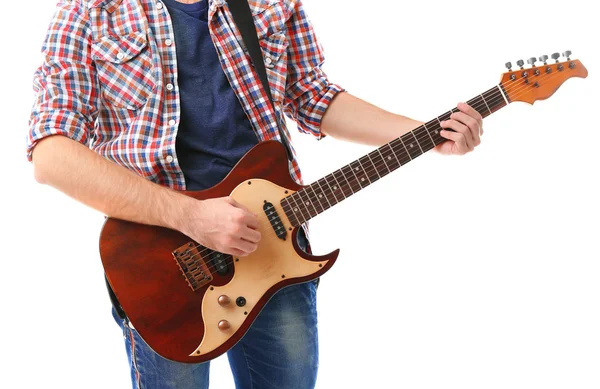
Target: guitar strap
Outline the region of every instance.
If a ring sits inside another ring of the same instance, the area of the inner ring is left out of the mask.
[[[282,127],[279,121],[279,117],[276,113],[271,92],[267,78],[266,69],[264,64],[264,60],[260,46],[252,14],[249,6],[247,0],[229,0],[227,2],[235,23],[239,30],[260,80],[263,88],[267,95],[276,118],[277,127],[282,144],[285,146],[289,160],[292,161],[292,153],[287,139],[282,132]]]

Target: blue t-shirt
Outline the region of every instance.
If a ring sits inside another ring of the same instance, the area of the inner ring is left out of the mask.
[[[178,78],[177,82],[180,94],[181,116],[176,142],[177,157],[185,178],[187,190],[200,190],[212,187],[223,179],[246,152],[258,143],[258,139],[222,68],[208,29],[208,0],[203,0],[193,4],[185,4],[172,0],[163,0],[169,12],[174,30],[177,59]]]

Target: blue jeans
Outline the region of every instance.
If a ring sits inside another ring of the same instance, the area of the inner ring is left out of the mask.
[[[318,347],[316,297],[316,282],[310,282],[287,287],[276,293],[266,305],[245,335],[227,354],[237,389],[311,389],[315,386],[318,364]],[[113,316],[123,331],[133,387],[135,389],[207,389],[209,385],[209,362],[198,364],[187,364],[170,361],[159,356],[143,341],[135,329],[128,325],[127,320],[120,319],[113,308]]]

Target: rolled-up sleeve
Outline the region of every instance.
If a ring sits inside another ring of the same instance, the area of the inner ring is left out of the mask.
[[[296,0],[294,7],[293,14],[287,22],[287,27],[289,43],[288,50],[288,67],[284,105],[284,110],[287,116],[296,121],[298,129],[302,132],[310,134],[320,139],[324,136],[321,131],[321,124],[322,118],[331,102],[336,95],[345,89],[329,81],[327,76],[321,68],[324,61],[323,49],[318,41],[313,28],[305,12],[301,0]]]
[[[61,0],[58,4],[55,14],[51,22],[42,48],[43,62],[34,74],[33,86],[35,97],[30,118],[26,149],[27,157],[31,162],[33,149],[40,140],[51,135],[64,135],[85,145],[89,144],[89,136],[92,132],[97,113],[98,101],[98,88],[96,74],[90,52],[92,38],[87,19],[87,11],[78,0]]]

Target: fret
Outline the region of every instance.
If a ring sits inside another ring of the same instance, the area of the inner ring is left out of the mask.
[[[361,159],[364,159],[364,157],[361,158],[360,157],[357,161],[360,166],[360,167],[363,172],[363,177],[361,177],[361,182],[364,182],[365,180],[364,178],[366,177],[368,181],[365,185],[369,185],[371,182],[371,178],[368,173],[368,172],[364,167],[364,166],[361,161]]]
[[[389,143],[391,144],[394,151],[394,154],[397,158],[400,165],[401,166],[405,165],[406,164],[411,161],[410,155],[409,154],[407,150],[404,146],[402,140],[398,138]]]
[[[483,97],[484,96],[480,95],[466,102],[469,105],[474,109],[483,117],[486,115],[486,108],[487,104],[484,99],[482,102]]]
[[[321,194],[318,196],[324,196],[327,201],[329,206],[328,208],[331,208],[332,206],[331,202],[330,201],[328,196],[325,191],[322,187],[320,183],[320,182],[322,179],[316,181],[316,184],[319,186]]]
[[[406,153],[412,162],[412,158],[409,151],[401,137],[398,138],[402,144],[406,152]]]
[[[382,150],[387,147],[389,151],[384,151],[384,153],[387,157],[387,161],[386,164],[388,168],[389,171],[391,172],[395,170],[400,167],[401,167],[401,164],[395,152],[392,147],[391,142],[381,147],[381,151]],[[397,165],[398,166],[394,166],[394,161],[396,161]]]
[[[344,176],[349,183],[350,186],[353,192],[355,192],[363,188],[356,175],[350,165],[346,165],[341,169]]]
[[[331,175],[334,179],[337,185],[334,185],[334,189],[337,187],[344,197],[344,199],[348,197],[347,191],[345,190],[343,185],[343,181],[339,178],[340,174],[339,169],[338,171],[334,171]],[[336,175],[337,172],[337,177]]]
[[[343,200],[344,199],[340,200],[337,196],[336,193],[337,189],[334,189],[338,187],[336,185],[331,183],[329,178],[333,178],[331,174],[324,177],[324,178],[335,200],[335,202],[336,204]]]
[[[384,154],[380,151],[384,148],[382,147],[386,147],[388,145],[385,145],[380,148],[376,149],[376,152],[377,150],[379,156],[383,162],[387,170],[387,172],[384,172],[384,175],[390,174],[392,170],[390,168],[388,164],[388,161],[392,162],[391,161],[391,155],[384,156]]]
[[[311,186],[307,186],[305,190],[306,193],[309,201],[310,201],[317,214],[321,213],[325,210],[319,200],[319,199],[314,191],[314,188]],[[312,190],[312,195],[311,193]]]
[[[426,125],[425,123],[423,126],[425,129],[428,135],[431,140],[432,143],[435,147],[436,143],[431,135],[431,134],[429,130]]]
[[[412,131],[415,137],[420,144],[421,149],[424,153],[432,149],[435,145],[431,137],[428,132],[424,126],[421,126]]]
[[[486,107],[490,115],[492,112],[486,100],[483,95],[484,94],[480,94],[481,98],[485,104]]]
[[[421,152],[420,152],[418,147],[415,147],[415,140],[413,140],[413,136],[412,133],[408,133],[400,137],[409,154],[411,158],[411,160],[421,155],[423,153]]]
[[[355,177],[356,180],[360,187],[363,188],[367,186],[368,184],[363,185],[365,172],[363,170],[358,161],[354,161],[349,165],[350,169]],[[360,175],[360,171],[362,174],[360,177],[357,175],[357,171]]]
[[[293,210],[291,204],[290,206],[289,197],[291,196],[289,196],[282,199],[281,204],[284,211],[288,217],[289,220],[292,225],[300,225],[299,220],[296,214]],[[285,206],[284,204],[284,200],[286,204]],[[291,210],[291,215],[290,213]]]
[[[415,140],[418,146],[421,151],[421,153],[425,153],[424,152],[414,132],[415,131],[412,131],[408,134],[411,134]]]
[[[341,169],[340,169],[335,172],[334,173],[334,177],[341,183],[341,187],[344,195],[347,197],[351,196],[354,192],[353,189],[344,173]],[[344,185],[344,181],[346,182],[345,187]]]
[[[373,160],[370,155],[372,153],[369,153],[365,156],[367,156],[371,164],[374,168],[374,170],[376,173],[378,177],[379,180],[381,177],[379,170],[377,166],[373,161]]]
[[[300,213],[301,219],[297,220],[302,223],[311,218],[307,218],[303,211],[303,210],[298,201],[297,197],[299,197],[298,191],[290,196],[287,197],[290,198],[295,201],[294,202],[293,208],[292,208],[295,213]]]

